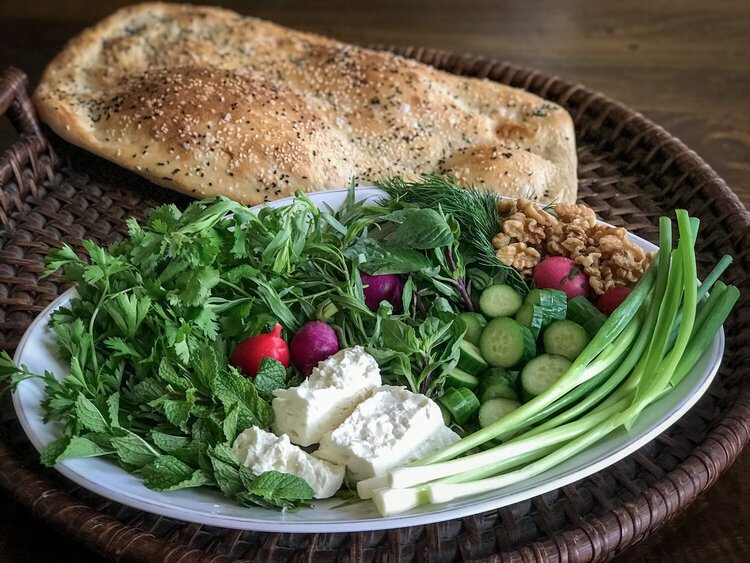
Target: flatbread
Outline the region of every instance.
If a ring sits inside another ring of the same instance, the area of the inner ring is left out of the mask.
[[[250,205],[291,195],[298,189],[314,191],[348,186],[353,179],[362,185],[396,175],[412,178],[424,173],[451,174],[464,183],[487,187],[507,196],[524,196],[543,202],[573,202],[576,197],[576,154],[572,119],[563,108],[532,94],[491,81],[460,77],[387,53],[365,49],[217,8],[155,3],[126,7],[74,38],[47,68],[33,98],[42,119],[62,138],[140,174],[159,185],[197,197],[220,194]]]

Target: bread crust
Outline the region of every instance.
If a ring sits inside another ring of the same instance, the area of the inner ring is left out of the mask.
[[[49,64],[33,97],[40,116],[60,137],[142,175],[156,184],[197,197],[223,195],[249,205],[291,195],[298,189],[313,191],[347,186],[353,178],[362,185],[396,175],[412,178],[424,173],[452,174],[462,182],[488,188],[509,196],[524,196],[543,202],[574,202],[576,197],[576,158],[573,123],[568,113],[559,106],[524,91],[490,81],[456,76],[388,53],[364,49],[217,8],[157,3],[147,3],[123,8],[73,39]]]

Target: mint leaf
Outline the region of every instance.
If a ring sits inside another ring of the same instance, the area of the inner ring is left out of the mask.
[[[164,413],[168,421],[175,426],[186,432],[188,429],[186,424],[192,412],[193,404],[184,400],[177,400],[167,399],[162,402]]]
[[[108,413],[110,421],[110,425],[114,427],[120,427],[119,418],[120,392],[115,392],[107,398]]]
[[[113,450],[104,449],[93,441],[83,436],[73,436],[64,450],[55,460],[56,463],[68,458],[93,457],[112,454]]]
[[[259,397],[257,390],[251,381],[243,376],[235,368],[231,367],[216,373],[211,383],[213,393],[223,404],[227,413],[236,403],[245,408],[239,408],[239,425],[243,428],[254,425],[266,427],[271,423],[273,414],[269,405]]]
[[[163,357],[159,365],[158,374],[162,381],[171,385],[175,390],[187,390],[190,386],[190,381],[186,378],[179,375],[168,358]]]
[[[190,438],[183,436],[177,436],[161,432],[153,429],[150,433],[151,439],[156,446],[163,451],[170,453],[186,446],[190,443]]]
[[[139,474],[143,477],[145,486],[153,490],[162,491],[167,491],[179,486],[184,483],[193,479],[194,470],[189,466],[173,456],[169,455],[161,455],[155,459],[149,464],[140,469]]]
[[[272,358],[266,357],[261,362],[256,376],[253,381],[259,395],[269,402],[273,399],[273,391],[284,386],[287,374],[283,365],[278,361]]]
[[[226,413],[222,426],[225,439],[231,442],[236,438],[238,431],[238,425],[241,406],[236,402]]]
[[[288,510],[295,509],[300,505],[300,501],[308,500],[313,498],[314,492],[305,480],[297,476],[272,470],[263,473],[251,481],[245,492],[239,493],[237,497],[238,502],[246,506],[258,506]],[[249,482],[246,477],[245,483]]]
[[[62,436],[44,447],[40,453],[40,461],[44,466],[51,467],[56,464],[58,457],[60,457],[69,445],[71,439],[67,436]]]
[[[130,431],[124,431],[127,433],[122,436],[116,436],[111,438],[111,444],[120,460],[124,463],[132,466],[141,467],[150,463],[160,454],[142,438],[136,434]]]
[[[210,475],[201,469],[196,469],[193,473],[190,478],[182,481],[167,488],[159,489],[163,491],[173,491],[181,489],[199,487],[210,483],[211,481]]]
[[[231,497],[235,495],[244,488],[239,475],[239,466],[231,449],[226,444],[219,444],[207,452],[209,456],[213,470],[215,481],[224,494]]]
[[[216,375],[221,369],[215,350],[209,346],[204,346],[197,355],[193,364],[193,379],[196,386],[206,395],[210,394],[211,385]]]
[[[304,500],[313,498],[314,491],[306,481],[300,477],[290,474],[273,470],[262,473],[255,479],[248,491],[265,499],[272,502],[278,500]]]
[[[77,421],[85,428],[94,432],[108,432],[109,426],[105,419],[97,407],[87,398],[81,393],[79,393],[75,403],[76,417]]]

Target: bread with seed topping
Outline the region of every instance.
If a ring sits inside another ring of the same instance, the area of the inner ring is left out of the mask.
[[[294,194],[295,189],[311,191],[347,186],[353,178],[362,185],[395,175],[413,178],[422,173],[451,174],[463,183],[490,188],[503,195],[528,197],[543,202],[573,202],[576,197],[576,154],[572,119],[564,109],[535,95],[488,80],[456,76],[392,54],[365,49],[217,8],[155,3],[125,7],[73,39],[47,67],[33,98],[42,119],[63,138],[140,174],[159,185],[198,197],[221,194],[249,205]]]

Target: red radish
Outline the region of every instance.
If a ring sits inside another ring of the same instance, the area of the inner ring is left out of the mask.
[[[597,299],[596,305],[599,310],[608,316],[612,314],[613,312],[631,292],[631,288],[623,286],[618,286],[609,289]]]
[[[233,351],[231,358],[231,363],[247,376],[254,377],[257,373],[262,359],[268,357],[272,358],[280,362],[285,368],[289,366],[290,354],[286,342],[280,337],[282,326],[277,323],[270,333],[262,334],[242,340]]]
[[[587,276],[574,261],[568,258],[556,256],[546,258],[539,263],[534,270],[533,275],[533,280],[537,287],[542,288],[548,288],[560,290],[566,293],[568,300],[578,296],[587,296],[590,288]]]
[[[303,375],[309,375],[319,362],[326,359],[339,351],[339,343],[337,334],[331,326],[321,321],[313,321],[305,324],[296,332],[291,341],[290,348],[292,363]]]
[[[363,290],[367,307],[373,311],[377,311],[381,301],[387,301],[392,305],[395,313],[400,313],[403,309],[402,296],[404,284],[398,275],[394,274],[372,275],[361,273],[362,284],[366,286]]]

